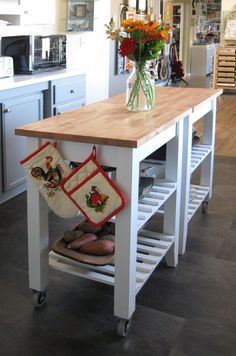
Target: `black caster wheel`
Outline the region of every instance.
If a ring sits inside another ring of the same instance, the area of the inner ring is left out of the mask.
[[[33,291],[33,303],[36,307],[40,307],[44,305],[46,300],[46,291],[38,292],[40,291]]]
[[[203,201],[202,206],[202,213],[207,213],[208,211],[208,201]]]
[[[126,319],[120,318],[118,321],[117,330],[117,334],[122,337],[124,337],[128,334],[131,324],[131,319]]]

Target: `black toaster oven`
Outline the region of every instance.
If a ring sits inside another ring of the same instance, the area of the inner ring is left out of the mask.
[[[45,36],[37,35],[24,35],[22,36],[10,36],[1,38],[1,54],[4,56],[9,56],[13,58],[14,66],[14,74],[35,74],[44,71],[62,69],[66,68],[66,35],[49,35]]]

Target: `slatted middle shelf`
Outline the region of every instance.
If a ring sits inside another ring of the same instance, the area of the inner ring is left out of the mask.
[[[163,179],[157,179],[159,180],[155,180],[155,183],[152,188],[150,192],[143,198],[139,200],[138,207],[138,217],[137,230],[140,230],[144,225],[151,217],[151,216],[159,210],[170,196],[176,191],[176,183]]]
[[[137,248],[136,271],[136,294],[138,292],[154,270],[164,257],[174,241],[174,236],[155,232],[147,230],[143,230],[138,233]],[[115,265],[109,264],[102,266],[96,266],[79,262],[55,253],[52,250],[49,254],[49,263],[52,268],[61,271],[92,280],[113,286],[115,283]]]
[[[201,144],[196,144],[192,146],[191,155],[191,173],[193,173],[196,169],[202,162],[212,150],[212,146],[211,145]]]

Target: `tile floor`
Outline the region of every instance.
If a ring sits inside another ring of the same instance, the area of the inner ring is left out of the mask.
[[[235,356],[236,344],[236,239],[236,158],[215,157],[214,194],[209,203],[209,212],[203,215],[200,210],[191,221],[186,253],[180,257],[177,269],[169,268],[163,263],[158,267],[137,296],[137,304],[130,331],[126,338],[119,338],[116,333],[117,320],[113,315],[113,291],[111,287],[50,270],[50,282],[47,293],[47,303],[41,308],[34,308],[32,301],[32,293],[28,286],[27,264],[26,211],[26,194],[24,193],[0,205],[0,343],[1,347],[0,356],[54,356],[95,355],[186,356]],[[59,219],[51,213],[50,235],[52,240],[69,226],[68,221]]]

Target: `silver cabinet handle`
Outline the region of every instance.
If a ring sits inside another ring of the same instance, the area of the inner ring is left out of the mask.
[[[10,113],[11,112],[11,108],[6,108],[5,110],[4,108],[4,113]]]
[[[74,93],[77,92],[73,89],[71,89],[70,93]]]

